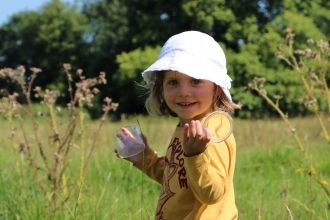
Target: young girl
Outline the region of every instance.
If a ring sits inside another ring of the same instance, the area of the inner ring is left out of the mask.
[[[237,209],[235,203],[233,180],[236,154],[236,147],[235,140],[232,134],[224,142],[216,143],[210,142],[212,130],[202,127],[202,123],[209,114],[219,110],[231,113],[241,105],[232,102],[229,90],[231,86],[231,78],[227,75],[226,64],[226,59],[222,49],[216,41],[208,35],[197,31],[187,31],[171,37],[164,45],[155,63],[142,73],[144,79],[151,88],[149,97],[146,101],[146,108],[151,115],[156,116],[171,115],[178,118],[178,124],[174,132],[165,156],[160,156],[148,145],[147,138],[142,134],[142,138],[145,144],[144,152],[127,160],[133,162],[134,166],[162,185],[155,217],[159,220],[164,219],[171,220],[182,219],[186,220],[190,219],[221,220],[237,219]],[[214,120],[209,123],[213,124],[220,123]]]

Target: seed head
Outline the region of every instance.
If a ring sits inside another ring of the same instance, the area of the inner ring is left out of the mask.
[[[302,50],[297,50],[296,49],[295,54],[300,55],[305,55],[305,52]]]
[[[314,44],[314,40],[310,38],[310,39],[307,40],[307,43],[312,44]]]
[[[279,51],[277,52],[276,53],[276,57],[279,59],[283,59],[283,53]]]
[[[71,70],[71,64],[65,63],[64,62],[63,67],[65,70]]]
[[[22,141],[20,144],[20,153],[25,154],[26,153],[25,148],[26,146],[24,142]]]
[[[39,68],[33,67],[29,69],[35,74],[43,71]]]
[[[78,69],[77,72],[78,75],[81,76],[83,72],[83,70],[82,69]]]
[[[275,95],[274,98],[278,100],[283,98],[283,96],[277,95]]]
[[[93,88],[92,91],[95,95],[96,94],[100,92],[101,91],[97,88]]]
[[[292,33],[292,29],[288,27],[289,28],[287,28],[284,30],[287,34],[291,34]]]

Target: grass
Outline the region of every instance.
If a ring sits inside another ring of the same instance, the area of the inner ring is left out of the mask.
[[[177,121],[173,118],[156,118],[137,116],[120,122],[113,122],[107,121],[102,130],[98,140],[98,145],[92,156],[85,179],[82,184],[73,181],[78,174],[76,168],[80,165],[76,162],[79,155],[79,148],[74,148],[70,155],[72,163],[67,173],[69,184],[78,184],[82,193],[82,203],[76,204],[76,195],[70,200],[63,202],[63,210],[55,213],[47,205],[46,198],[36,186],[36,181],[28,171],[28,161],[24,162],[22,169],[27,176],[21,185],[15,167],[15,154],[24,159],[25,155],[13,151],[9,137],[10,133],[5,121],[1,121],[3,133],[0,137],[0,219],[126,219],[152,219],[156,205],[160,188],[158,184],[144,176],[130,164],[124,160],[116,158],[113,152],[114,146],[111,134],[123,125],[136,124],[138,119],[142,131],[147,135],[150,145],[161,154],[164,154]],[[289,131],[281,120],[244,120],[234,119],[234,132],[237,144],[237,160],[234,180],[235,184],[236,203],[239,211],[239,219],[290,219],[284,202],[290,210],[294,219],[328,219],[330,215],[329,201],[319,184],[303,170],[304,159]],[[292,123],[297,129],[301,138],[313,160],[313,165],[329,182],[330,178],[329,160],[330,156],[330,147],[321,137],[317,122],[313,117],[295,118]],[[91,145],[90,141],[97,126],[97,122],[88,121],[87,128],[89,136],[87,146]],[[19,141],[19,129],[16,133]],[[25,122],[27,126],[31,126],[29,122]],[[42,137],[47,138],[47,132]],[[66,122],[63,118],[63,127]]]

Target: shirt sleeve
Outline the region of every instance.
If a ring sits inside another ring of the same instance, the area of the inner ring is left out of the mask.
[[[134,164],[135,167],[139,169],[151,178],[161,184],[163,179],[163,174],[165,166],[165,157],[163,156],[158,156],[157,152],[150,148],[145,152],[145,153],[144,157],[138,162]]]
[[[229,175],[229,172],[233,172],[233,167],[231,170],[231,166],[234,166],[235,160],[235,151],[232,150],[236,148],[235,140],[232,134],[228,139],[223,142],[216,144],[210,142],[207,149],[202,153],[198,155],[191,157],[185,157],[187,171],[188,183],[197,199],[202,203],[207,204],[213,204],[218,202],[223,196],[225,194]]]

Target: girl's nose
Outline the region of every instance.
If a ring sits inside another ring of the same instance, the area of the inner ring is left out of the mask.
[[[178,92],[178,95],[182,97],[185,97],[190,96],[190,90],[188,85],[180,85]]]

